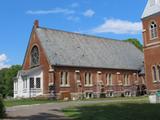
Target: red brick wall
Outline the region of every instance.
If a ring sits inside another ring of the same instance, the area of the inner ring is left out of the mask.
[[[43,71],[43,75],[44,73],[43,77],[44,83],[43,81],[43,86],[44,90],[43,93],[46,94],[48,93],[48,79],[49,75],[48,77],[49,64],[46,57],[45,53],[40,43],[39,39],[36,34],[34,30],[33,29],[32,34],[30,40],[29,46],[28,47],[26,53],[25,59],[23,65],[23,70],[27,70],[31,68],[30,63],[31,56],[30,55],[31,50],[34,45],[37,45],[39,49],[40,60],[40,64],[38,64],[44,67],[42,67]]]
[[[151,40],[150,39],[150,35],[149,26],[152,21],[155,21],[157,23],[158,27],[159,28],[160,23],[160,16],[154,16],[147,18],[142,21],[143,23],[143,30],[145,30],[145,32],[143,32],[143,36],[144,46],[145,48],[147,44],[154,43],[159,41],[159,39]],[[158,30],[158,38],[160,38],[160,29],[159,29]]]
[[[155,15],[153,16],[152,16],[142,20],[143,24],[143,32],[144,48],[144,55],[145,71],[146,75],[145,77],[147,84],[147,88],[151,91],[157,91],[155,90],[160,89],[160,83],[153,83],[152,73],[151,69],[153,65],[159,65],[160,63],[160,16],[156,15]],[[150,40],[150,35],[149,26],[151,21],[155,21],[157,23],[158,27],[158,38],[154,40]]]
[[[141,78],[137,76],[136,76],[133,74],[138,72],[137,71],[127,70],[119,70],[103,69],[86,68],[63,67],[55,67],[55,78],[56,88],[56,92],[58,92],[58,93],[62,91],[68,91],[72,93],[78,92],[77,91],[77,89],[75,77],[75,70],[79,70],[80,72],[82,87],[83,91],[87,91],[89,90],[95,92],[97,91],[96,82],[97,84],[97,71],[101,71],[102,73],[102,80],[104,84],[105,88],[105,91],[109,90],[110,87],[107,86],[106,75],[108,73],[112,73],[113,87],[112,85],[113,90],[117,91],[121,91],[122,87],[119,85],[117,78],[117,72],[120,72],[119,78],[122,82],[124,85],[124,74],[129,74],[130,78],[130,86],[125,87],[122,89],[125,90],[124,88],[129,89],[136,83],[133,81],[137,80],[137,84],[141,84],[142,82]],[[69,77],[70,87],[60,87],[60,73],[63,71],[67,71],[69,73]],[[84,84],[84,80],[85,72],[89,72],[92,73],[93,86],[91,87],[85,87]]]

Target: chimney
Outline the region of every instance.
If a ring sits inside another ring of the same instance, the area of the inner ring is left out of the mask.
[[[39,22],[40,21],[36,20],[34,22],[34,27],[37,28],[39,27]]]

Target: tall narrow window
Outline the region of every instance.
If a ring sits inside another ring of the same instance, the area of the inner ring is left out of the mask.
[[[158,37],[157,29],[157,25],[156,22],[152,21],[150,25],[150,33],[151,39],[154,39]]]
[[[85,82],[84,80],[85,86],[92,86],[92,77],[91,73],[86,72],[85,75]]]
[[[69,86],[69,82],[68,77],[68,75],[69,77],[68,72],[61,72],[61,83],[60,81],[61,86]]]
[[[41,79],[40,78],[36,78],[36,88],[41,88]]]
[[[106,75],[107,79],[107,85],[109,85],[109,86],[113,85],[112,78],[112,74],[108,74]]]
[[[39,64],[39,51],[37,46],[34,46],[31,51],[31,66],[35,66]]]
[[[156,67],[154,65],[152,68],[152,75],[153,81],[157,81],[157,76]]]
[[[34,88],[34,78],[30,78],[30,88]]]
[[[127,74],[125,74],[124,77],[124,85],[130,85],[129,75]]]
[[[157,70],[158,74],[157,72],[158,76],[158,80],[160,80],[160,66],[158,64],[157,68],[158,72]]]
[[[23,82],[23,89],[26,89],[27,87],[27,77],[25,75],[23,78],[22,76]]]

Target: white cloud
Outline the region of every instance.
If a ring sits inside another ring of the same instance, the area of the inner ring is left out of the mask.
[[[67,15],[72,14],[76,13],[75,12],[74,10],[69,9],[57,8],[53,8],[55,9],[45,10],[39,10],[35,11],[31,10],[27,11],[26,14],[36,15],[40,15],[51,14],[61,14],[59,13]]]
[[[86,10],[83,14],[83,15],[87,17],[91,17],[95,15],[95,12],[91,9]]]
[[[70,6],[74,8],[78,7],[80,5],[77,3],[72,3]]]
[[[7,56],[4,54],[0,54],[0,69],[5,68],[6,68],[10,67],[11,66],[5,63],[8,61],[8,60]]]
[[[137,34],[141,32],[142,31],[142,27],[141,22],[133,22],[124,20],[116,19],[109,19],[107,20],[101,25],[96,28],[95,28],[91,31],[98,33],[107,33],[122,34]]]

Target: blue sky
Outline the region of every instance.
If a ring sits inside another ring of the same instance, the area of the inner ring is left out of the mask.
[[[129,38],[138,38],[142,43],[141,26],[141,19],[140,19],[147,1],[148,0],[2,0],[0,4],[0,24],[1,28],[0,37],[0,68],[9,66],[15,64],[22,64],[29,39],[34,20],[38,19],[40,23],[40,26],[68,31],[88,34],[110,38],[123,40]]]

